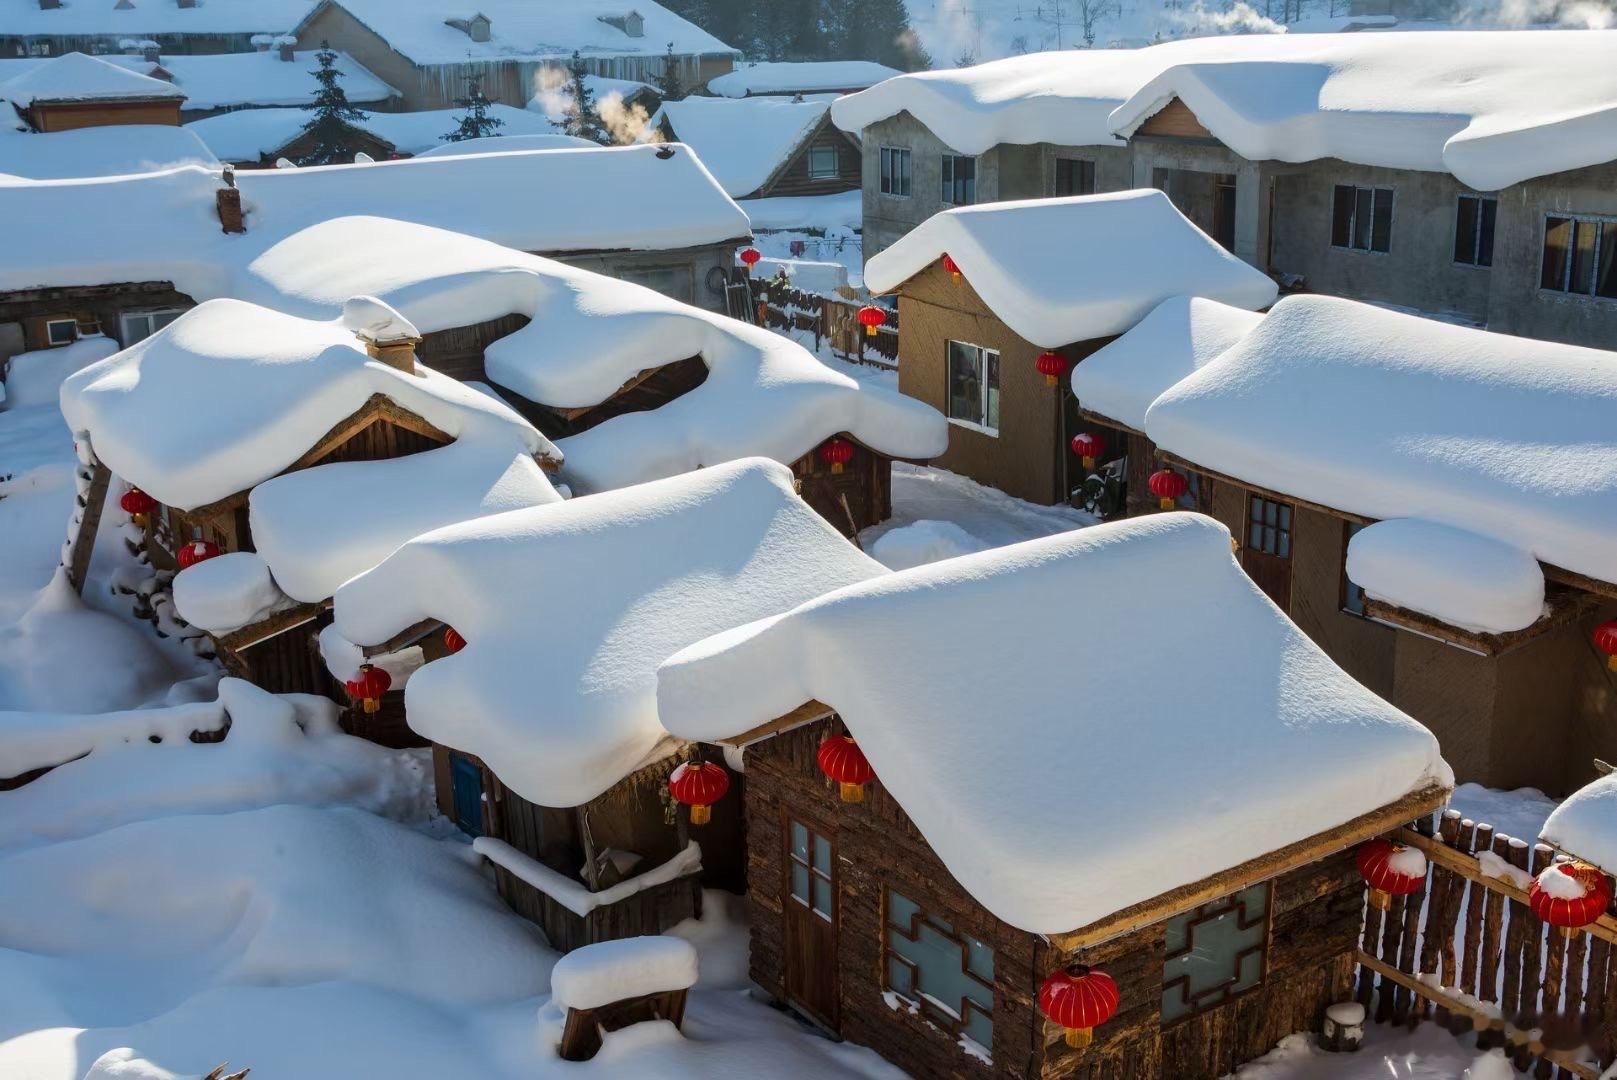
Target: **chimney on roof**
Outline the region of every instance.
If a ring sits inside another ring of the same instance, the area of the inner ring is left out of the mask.
[[[41,10],[52,10],[61,8],[61,0],[38,0],[38,5]]]
[[[192,9],[198,6],[197,0],[177,0],[177,7],[181,9]]]
[[[284,62],[293,62],[295,59],[295,40],[288,37],[284,37],[278,40],[277,44],[279,59]]]
[[[343,303],[342,324],[355,334],[364,345],[368,356],[400,371],[424,377],[424,373],[417,370],[415,351],[422,339],[414,325],[395,309],[379,299],[369,296],[354,296]]]
[[[242,233],[246,232],[240,190],[236,186],[234,169],[227,164],[223,169],[222,178],[224,186],[216,191],[216,207],[222,230],[226,234]]]
[[[622,15],[610,16],[606,15],[598,16],[598,20],[621,30],[630,38],[640,38],[644,36],[644,18],[638,11],[632,10]]]
[[[114,5],[114,10],[134,10],[135,6],[132,0],[118,0]]]
[[[250,42],[253,46],[256,52],[267,52],[274,42],[274,36],[266,34],[255,34],[250,38]]]
[[[155,42],[148,41],[143,43],[141,54],[144,61],[155,65],[160,64],[160,46]]]
[[[473,42],[489,42],[491,34],[491,20],[481,13],[477,13],[469,18],[453,18],[445,20],[446,24],[466,34]]]

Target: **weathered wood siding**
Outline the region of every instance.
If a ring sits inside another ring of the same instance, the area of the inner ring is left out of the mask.
[[[823,517],[846,536],[853,536],[863,529],[886,520],[891,516],[891,459],[867,448],[844,433],[839,436],[854,443],[854,457],[837,474],[819,458],[818,447],[791,464],[804,500]]]
[[[858,190],[861,178],[861,149],[854,140],[831,124],[828,115],[812,136],[799,146],[785,166],[751,197],[815,196]],[[838,168],[835,176],[815,178],[810,176],[809,167],[810,150],[815,148],[830,149],[837,153]]]
[[[78,322],[82,333],[97,329],[121,342],[121,314],[153,310],[188,309],[196,304],[192,298],[175,290],[171,282],[153,281],[100,286],[42,288],[0,292],[0,325],[17,322],[22,328],[24,350],[50,348],[45,327],[49,321],[71,318]]]
[[[501,867],[495,866],[496,886],[500,895],[515,912],[538,925],[553,948],[564,953],[583,946],[599,942],[661,933],[687,918],[700,917],[702,906],[699,875],[690,875],[646,889],[617,903],[593,909],[588,915],[580,916]]]
[[[1165,137],[1211,139],[1212,135],[1182,100],[1175,97],[1139,127],[1136,134],[1144,136],[1160,136]]]
[[[150,125],[179,126],[181,98],[153,101],[106,101],[39,103],[26,111],[29,119],[39,132],[56,132],[110,125]]]

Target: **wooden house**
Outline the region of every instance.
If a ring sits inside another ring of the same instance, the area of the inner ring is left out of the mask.
[[[1617,357],[1609,353],[1489,333],[1332,298],[1299,295],[1287,299],[1210,363],[1133,367],[1098,356],[1073,379],[1082,406],[1141,419],[1158,468],[1194,480],[1184,501],[1224,522],[1239,539],[1241,564],[1270,598],[1355,678],[1435,731],[1461,779],[1507,788],[1531,786],[1553,793],[1567,792],[1593,776],[1593,759],[1617,756],[1617,709],[1606,655],[1617,643],[1596,631],[1617,612],[1617,569],[1606,523],[1617,515],[1613,481]],[[1146,345],[1109,359],[1148,353],[1187,356],[1185,347]]]
[[[731,197],[740,200],[795,196],[823,196],[859,189],[861,152],[857,140],[831,123],[829,95],[807,98],[752,98],[692,97],[664,103],[651,120],[650,126],[665,141],[690,145]]]
[[[942,411],[949,419],[949,448],[937,464],[1023,499],[1045,504],[1068,502],[1095,468],[1123,457],[1125,440],[1113,433],[1107,453],[1087,469],[1069,450],[1072,438],[1092,428],[1063,387],[1069,368],[1133,326],[1165,298],[1182,294],[1206,297],[1252,311],[1269,306],[1278,291],[1270,279],[1227,253],[1178,212],[1162,193],[1149,190],[955,208],[935,215],[867,263],[865,282],[873,294],[897,294],[900,390]]]
[[[668,730],[744,753],[752,979],[807,1020],[874,1050],[914,1076],[1214,1079],[1296,1032],[1318,1029],[1327,1006],[1350,998],[1365,893],[1352,848],[1443,804],[1453,780],[1431,734],[1354,682],[1257,593],[1232,558],[1229,532],[1204,517],[1180,514],[1112,523],[894,573],[688,648],[661,668],[658,709]],[[1067,1035],[1040,998],[1070,977],[1107,990],[1111,1003]],[[1075,649],[1073,611],[1106,613]]]
[[[882,574],[882,568],[844,540],[794,494],[791,474],[780,464],[752,459],[422,535],[336,591],[335,632],[377,656],[427,637],[429,661],[409,674],[404,699],[411,729],[432,742],[439,804],[494,865],[499,891],[513,909],[540,924],[553,946],[564,950],[606,939],[656,933],[699,911],[701,883],[741,889],[741,776],[726,772],[718,756],[667,735],[656,719],[656,666],[671,653],[707,635],[779,611],[827,590]],[[671,774],[698,755],[730,783],[705,824],[689,825],[668,792]],[[453,627],[455,652],[444,656],[439,626]]]
[[[155,336],[68,379],[63,408],[80,442],[97,462],[90,503],[98,508],[116,475],[118,504],[140,520],[145,552],[163,585],[172,577],[173,602],[181,619],[207,633],[224,668],[268,691],[317,693],[347,702],[340,679],[331,677],[319,643],[336,586],[421,531],[468,518],[558,500],[542,469],[560,462],[550,443],[501,403],[415,363],[413,327],[377,301],[350,304],[346,326],[303,320],[230,299],[206,302]],[[349,710],[353,731],[386,743],[410,742],[396,694],[379,713],[374,706]],[[68,562],[71,580],[81,586],[98,530],[80,527]]]
[[[0,84],[0,109],[7,102],[33,131],[47,133],[110,125],[178,125],[185,92],[169,82],[127,69],[101,58],[74,52],[43,62]]]

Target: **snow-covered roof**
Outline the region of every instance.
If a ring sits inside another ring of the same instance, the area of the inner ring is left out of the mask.
[[[1213,135],[1250,160],[1304,161],[1332,157],[1367,165],[1449,172],[1474,189],[1494,190],[1526,179],[1612,160],[1617,124],[1617,72],[1604,31],[1453,31],[1449,32],[1225,35],[1175,41],[1136,50],[1071,50],[1016,57],[960,70],[907,74],[836,102],[832,117],[844,129],[857,130],[907,110],[956,151],[979,154],[1000,143],[1115,144],[1174,97],[1181,99]]]
[[[570,78],[553,77],[539,77],[537,91],[526,103],[526,108],[546,117],[554,124],[562,125],[571,110],[573,94]],[[622,102],[640,103],[634,100],[644,95],[660,95],[658,89],[651,84],[639,81],[588,74],[582,77],[587,91],[599,110],[614,96]]]
[[[1511,544],[1469,531],[1417,518],[1395,518],[1373,523],[1357,532],[1349,542],[1345,566],[1346,576],[1372,600],[1382,600],[1468,631],[1492,634],[1507,633],[1529,627],[1545,613],[1545,580],[1539,564],[1531,553]]]
[[[1106,194],[961,206],[934,215],[867,262],[864,282],[873,294],[888,293],[949,254],[985,304],[1011,330],[1035,345],[1048,348],[1122,333],[1135,325],[1163,300],[1176,295],[1194,295],[1253,310],[1268,307],[1278,293],[1273,280],[1228,252],[1190,222],[1161,191],[1145,189]]]
[[[625,56],[661,57],[670,46],[676,55],[739,55],[736,50],[652,0],[483,0],[458,10],[395,0],[324,0],[311,11],[310,18],[329,5],[340,7],[417,65],[463,64],[469,61],[567,60],[576,49],[586,59]],[[448,18],[469,20],[478,14],[489,20],[488,41],[476,41],[465,31],[449,24]],[[605,20],[622,20],[633,11],[643,17],[643,35],[632,38],[624,27]]]
[[[833,61],[783,62],[758,62],[741,65],[731,72],[709,80],[706,87],[710,93],[727,98],[742,98],[752,95],[807,93],[861,90],[903,73],[896,69],[870,61],[839,60]]]
[[[553,132],[551,133],[496,135],[475,139],[437,145],[421,151],[414,156],[420,157],[445,157],[507,152],[564,149],[594,148],[597,144],[583,138]]]
[[[1606,582],[1617,582],[1617,442],[1617,354],[1460,327],[1337,298],[1295,295],[1279,301],[1260,324],[1221,356],[1163,393],[1147,411],[1145,431],[1159,447],[1190,462],[1256,486],[1373,519],[1419,517],[1510,545],[1548,564]]]
[[[164,125],[108,125],[48,133],[0,133],[0,183],[13,179],[40,180],[121,175],[162,170],[184,165],[215,167],[219,163],[204,142],[184,128]]]
[[[1567,852],[1611,872],[1617,865],[1617,773],[1609,773],[1574,792],[1549,815],[1542,830],[1542,839]]]
[[[421,367],[413,375],[368,358],[356,336],[339,323],[307,320],[230,298],[202,303],[154,335],[69,377],[63,384],[60,404],[71,429],[88,433],[97,455],[113,472],[170,506],[191,510],[253,487],[290,466],[338,423],[360,409],[374,394],[383,396],[453,437],[484,428],[500,430],[528,452],[560,457],[542,436],[505,405],[455,380]]]
[[[186,96],[184,91],[170,83],[128,69],[98,57],[72,52],[40,62],[0,84],[0,97],[26,109],[40,102],[171,99],[181,99]]]
[[[691,97],[664,103],[648,125],[648,133],[666,124],[675,139],[691,147],[729,195],[739,198],[756,192],[795,152],[821,122],[829,108],[829,101],[764,98],[737,100],[722,98]]]
[[[1143,431],[1147,407],[1165,390],[1215,358],[1263,320],[1261,314],[1200,297],[1176,296],[1163,301],[1130,330],[1076,364],[1071,376],[1072,389],[1082,408]]]
[[[287,31],[310,10],[311,0],[207,0],[192,7],[181,7],[173,2],[139,3],[123,9],[112,3],[67,2],[56,8],[41,8],[37,0],[0,0],[0,25],[8,36],[61,36],[100,35],[135,38],[153,35],[205,35]]]
[[[1209,518],[1177,512],[1113,523],[938,562],[857,584],[694,645],[665,662],[659,674],[658,708],[665,726],[680,737],[709,741],[732,737],[817,699],[838,713],[873,765],[880,783],[902,806],[957,880],[999,919],[1033,933],[1066,932],[1318,834],[1426,788],[1453,784],[1431,733],[1354,681],[1263,597],[1232,556],[1229,531]],[[1105,612],[1106,631],[1071,649],[1071,619],[1083,612]]]
[[[233,161],[257,161],[261,156],[277,152],[300,135],[313,114],[301,108],[241,109],[190,122],[184,126],[201,137],[221,160]],[[443,137],[457,128],[465,110],[459,108],[402,113],[372,112],[353,125],[393,146],[399,153],[412,155],[436,148],[459,146],[445,142]],[[498,130],[514,136],[557,137],[547,120],[526,110],[495,103],[487,108],[490,116],[499,119],[503,126]]]
[[[460,524],[413,539],[380,565],[339,588],[335,600],[336,627],[351,642],[375,645],[426,618],[453,625],[468,642],[462,650],[418,669],[407,683],[405,704],[410,727],[427,738],[481,757],[507,786],[531,801],[556,808],[584,804],[668,745],[657,716],[656,667],[665,657],[710,634],[792,607],[820,593],[886,572],[845,540],[794,494],[791,471],[777,463],[748,459],[618,491]]]

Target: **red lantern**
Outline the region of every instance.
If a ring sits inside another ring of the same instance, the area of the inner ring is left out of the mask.
[[[825,441],[818,449],[818,455],[822,462],[829,466],[833,474],[842,474],[844,467],[854,456],[854,445],[849,441],[836,436]]]
[[[1158,498],[1160,509],[1165,510],[1173,510],[1176,500],[1188,492],[1188,482],[1184,476],[1177,472],[1166,468],[1153,472],[1148,479],[1148,487],[1152,495]]]
[[[942,257],[942,265],[944,270],[950,274],[953,280],[957,283],[962,280],[962,272],[960,268],[953,258],[949,254],[945,253]]]
[[[749,272],[761,260],[762,256],[758,250],[751,247],[743,249],[740,253],[739,258]]]
[[[176,559],[179,566],[182,570],[217,556],[221,554],[221,550],[216,543],[206,540],[198,540],[189,542],[181,546],[176,553]]]
[[[1595,647],[1607,657],[1607,665],[1609,670],[1617,673],[1617,620],[1611,620],[1598,625],[1593,633],[1592,638]]]
[[[1370,889],[1370,905],[1379,910],[1387,910],[1392,895],[1407,895],[1418,891],[1425,885],[1426,863],[1425,856],[1418,850],[1380,837],[1366,842],[1359,847],[1356,857],[1358,868]]]
[[[1038,997],[1040,1011],[1049,1020],[1063,1027],[1067,1046],[1082,1050],[1093,1041],[1093,1028],[1110,1020],[1116,1013],[1120,998],[1115,981],[1106,973],[1080,964],[1051,973],[1041,984]]]
[[[444,648],[447,655],[457,653],[465,647],[466,641],[462,635],[452,627],[445,627],[442,637]]]
[[[127,513],[135,525],[143,529],[148,525],[151,514],[158,505],[155,499],[137,487],[130,487],[120,499],[120,508]]]
[[[374,714],[379,710],[381,698],[391,686],[391,676],[384,670],[367,663],[361,665],[355,677],[346,681],[345,686],[350,699],[361,702],[363,711],[368,714]]]
[[[669,790],[676,800],[690,807],[690,823],[694,826],[705,825],[711,818],[711,806],[722,798],[731,786],[728,772],[721,766],[715,763],[699,761],[687,761],[675,768],[669,778]]]
[[[1060,354],[1052,351],[1046,351],[1039,354],[1036,360],[1036,370],[1045,377],[1047,386],[1051,388],[1056,387],[1060,378],[1067,370],[1067,359]]]
[[[875,779],[875,773],[863,752],[852,737],[845,735],[831,735],[822,742],[817,753],[817,765],[826,776],[839,784],[841,802],[856,803],[864,801],[864,785]]]
[[[1073,453],[1081,458],[1083,466],[1086,470],[1093,470],[1098,459],[1104,454],[1106,447],[1106,441],[1102,436],[1092,433],[1080,433],[1071,439],[1071,448]]]
[[[868,305],[858,309],[857,318],[860,324],[865,327],[866,335],[874,338],[878,328],[885,324],[887,314],[884,308],[874,305]]]
[[[1596,921],[1607,911],[1612,899],[1612,886],[1605,874],[1593,866],[1580,862],[1556,863],[1539,873],[1529,888],[1529,903],[1534,916],[1570,937]]]

